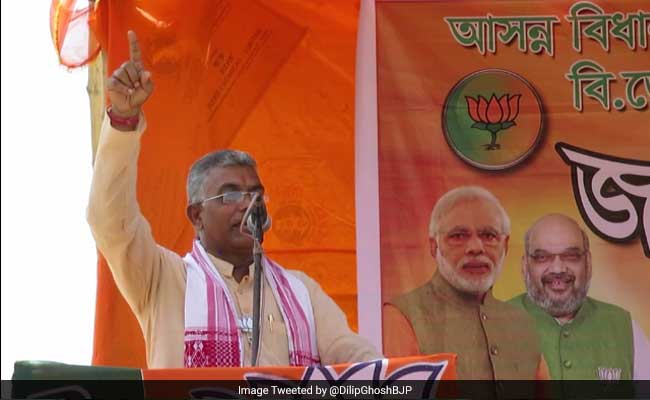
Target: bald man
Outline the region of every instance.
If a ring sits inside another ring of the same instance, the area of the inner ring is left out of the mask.
[[[650,379],[650,344],[637,324],[633,321],[629,312],[617,306],[599,301],[587,296],[592,274],[592,261],[587,233],[572,219],[562,214],[549,214],[536,221],[525,235],[525,254],[522,258],[522,272],[528,291],[512,299],[508,302],[522,308],[535,320],[537,331],[552,379],[585,380],[597,379],[608,380]]]

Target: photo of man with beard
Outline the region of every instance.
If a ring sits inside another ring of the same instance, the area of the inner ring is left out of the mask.
[[[548,373],[533,327],[533,322],[522,310],[493,298],[492,288],[502,269],[510,233],[510,219],[497,198],[483,187],[465,186],[450,190],[436,202],[431,215],[429,229],[430,252],[437,265],[437,270],[429,282],[384,304],[383,309],[384,339],[384,351],[387,356],[402,356],[448,352],[456,353],[458,380],[480,380],[547,379]]]
[[[561,214],[549,214],[536,221],[525,234],[525,253],[522,259],[522,273],[528,291],[508,301],[524,310],[534,319],[544,355],[549,367],[552,379],[577,380],[611,380],[650,379],[650,344],[637,323],[633,321],[629,312],[615,305],[596,300],[587,296],[592,275],[592,258],[587,234],[572,218]]]

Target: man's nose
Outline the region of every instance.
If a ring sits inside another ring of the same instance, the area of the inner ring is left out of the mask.
[[[240,200],[238,204],[240,209],[244,210],[244,211],[248,208],[250,204],[256,197],[256,193],[254,192],[246,192],[242,194],[242,198]]]
[[[250,203],[252,199],[252,194],[248,193],[243,193],[237,204],[239,209],[244,210],[248,208]]]
[[[551,255],[552,259],[550,260],[549,269],[550,272],[558,273],[565,272],[566,268],[566,266],[559,255],[558,254],[555,254]]]
[[[484,247],[483,243],[480,239],[477,234],[472,234],[469,239],[466,245],[466,253],[469,254],[480,254],[484,252]]]

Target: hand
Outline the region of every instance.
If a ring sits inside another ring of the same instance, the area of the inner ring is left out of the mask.
[[[112,112],[121,117],[131,117],[139,114],[142,106],[151,94],[153,90],[153,85],[150,72],[145,70],[142,61],[141,53],[135,32],[128,31],[130,59],[113,72],[107,81],[107,87],[108,95],[112,108]]]

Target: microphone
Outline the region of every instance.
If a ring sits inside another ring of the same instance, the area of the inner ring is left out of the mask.
[[[254,204],[246,220],[246,226],[248,230],[252,233],[257,231],[266,232],[271,228],[271,219],[268,213],[264,202],[260,202]]]

